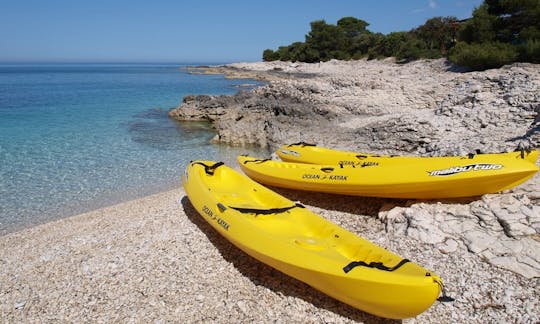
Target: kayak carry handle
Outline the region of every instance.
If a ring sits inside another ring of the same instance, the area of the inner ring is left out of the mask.
[[[316,146],[316,144],[307,143],[302,141],[301,142],[293,143],[294,144],[289,144],[288,147],[295,146]]]
[[[247,160],[243,162],[243,164],[252,163],[256,163],[258,164],[272,160],[270,159],[255,159],[253,160]]]
[[[192,162],[192,165],[201,165],[204,167],[205,171],[206,174],[210,175],[214,175],[214,171],[219,167],[225,164],[224,162],[218,162],[212,165],[208,165],[204,163],[196,161],[197,162]]]
[[[270,214],[276,214],[285,212],[289,210],[297,207],[301,208],[305,208],[306,207],[299,203],[295,203],[294,205],[286,207],[277,208],[263,209],[249,208],[237,207],[229,206],[229,208],[236,210],[242,213],[250,213],[267,215]]]
[[[343,268],[343,272],[347,273],[357,266],[362,266],[372,268],[374,268],[385,271],[394,271],[410,261],[410,260],[406,259],[402,259],[398,264],[392,267],[385,266],[382,262],[370,262],[369,264],[363,261],[353,261]]]

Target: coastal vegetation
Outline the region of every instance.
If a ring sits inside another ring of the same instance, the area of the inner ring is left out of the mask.
[[[459,20],[455,17],[435,17],[428,20],[422,25],[409,31],[392,32],[386,35],[368,30],[369,22],[353,17],[343,17],[334,25],[321,20],[311,22],[311,29],[305,37],[305,42],[296,42],[286,46],[280,46],[277,50],[267,49],[263,52],[263,61],[285,61],[316,62],[334,59],[345,60],[366,59],[378,59],[388,57],[394,57],[401,62],[405,62],[425,58],[438,58],[445,57],[454,63],[475,70],[482,70],[499,67],[512,62],[525,62],[540,63],[540,0],[485,0],[480,6],[475,8],[470,19]]]

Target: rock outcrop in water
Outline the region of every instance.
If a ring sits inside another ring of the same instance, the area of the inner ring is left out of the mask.
[[[179,120],[206,120],[212,122],[217,132],[214,141],[227,143],[235,145],[256,144],[262,147],[274,147],[290,136],[292,131],[299,130],[295,137],[299,138],[308,131],[314,134],[319,134],[321,130],[332,126],[328,112],[318,110],[314,107],[306,108],[306,103],[288,94],[277,91],[260,93],[258,89],[251,92],[242,91],[233,96],[212,96],[202,95],[185,97],[181,108],[170,111],[170,116]]]
[[[218,133],[213,140],[237,145],[254,144],[273,149],[284,144],[302,141],[335,148],[364,152],[432,156],[460,155],[479,150],[483,152],[497,152],[513,150],[519,146],[531,148],[540,147],[540,65],[516,64],[493,70],[465,73],[443,60],[420,61],[402,65],[387,61],[328,62],[317,64],[294,64],[281,62],[236,64],[209,70],[214,73],[224,73],[230,77],[252,77],[269,81],[266,85],[231,96],[188,96],[180,106],[170,112],[170,116],[179,120],[210,120]],[[450,263],[437,265],[440,276],[452,280],[446,285],[450,294],[460,296],[451,314],[466,312],[456,318],[471,320],[478,312],[493,315],[482,320],[496,319],[503,314],[508,320],[527,321],[540,318],[537,293],[540,288],[540,174],[524,184],[506,192],[455,201],[420,201],[372,200],[379,210],[376,217],[383,227],[390,246],[398,246],[404,236],[419,243],[419,259],[425,253],[438,253],[438,258]]]
[[[252,73],[253,77],[263,78],[263,72],[268,70],[270,83],[250,91],[240,92],[233,96],[187,96],[179,108],[172,110],[170,115],[179,120],[205,119],[213,122],[217,132],[216,141],[238,145],[256,144],[273,149],[284,143],[301,140],[315,142],[320,145],[381,152],[432,155],[462,154],[477,149],[488,152],[513,149],[521,142],[535,146],[540,144],[539,126],[533,126],[540,104],[540,73],[537,65],[517,64],[500,69],[481,72],[460,73],[441,60],[416,62],[400,65],[387,61],[328,62],[319,64],[261,63],[231,65],[232,69],[222,68],[214,72],[228,72],[230,76],[247,77]],[[322,139],[320,133],[328,133]]]

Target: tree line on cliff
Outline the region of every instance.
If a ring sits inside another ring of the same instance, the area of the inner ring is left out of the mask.
[[[387,57],[394,57],[404,62],[425,58],[438,58],[445,57],[456,64],[469,67],[473,70],[482,70],[499,67],[514,62],[525,62],[540,63],[540,0],[486,0],[474,10],[470,19],[460,20],[454,17],[437,17],[429,19],[423,25],[406,32],[393,32],[386,35],[372,32],[367,29],[369,22],[352,17],[345,17],[338,20],[336,25],[326,23],[323,19],[311,22],[311,29],[305,37],[305,42],[296,42],[286,46],[280,46],[277,50],[267,49],[263,52],[263,61],[287,61],[316,62],[334,59],[346,60],[363,58],[376,59]]]

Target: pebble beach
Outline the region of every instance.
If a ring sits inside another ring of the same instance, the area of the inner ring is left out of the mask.
[[[36,322],[188,322],[249,323],[253,322],[302,323],[487,323],[491,322],[534,323],[540,321],[540,180],[538,175],[516,188],[501,193],[448,201],[417,201],[341,196],[276,189],[280,193],[350,231],[430,269],[441,277],[453,302],[438,302],[417,317],[400,321],[389,320],[370,315],[339,302],[247,256],[212,229],[192,207],[184,191],[180,188],[0,236],[0,318],[7,323]],[[540,69],[538,65],[518,65],[485,72],[464,73],[449,70],[439,61],[399,65],[389,61],[331,62],[318,64],[266,63],[238,64],[226,67],[233,77],[255,77],[269,83],[248,92],[258,98],[266,94],[286,93],[296,105],[285,122],[273,109],[268,120],[260,119],[261,109],[251,115],[269,124],[267,133],[230,125],[239,115],[210,116],[218,134],[214,140],[224,142],[233,137],[244,141],[236,144],[255,144],[273,149],[278,145],[303,140],[333,147],[382,153],[428,155],[462,154],[480,145],[489,150],[508,151],[518,143],[517,136],[538,147],[540,118]],[[283,130],[297,119],[306,118],[298,112],[318,107],[325,113],[309,111],[311,120],[326,126],[334,125],[335,136],[326,136],[328,127],[315,131],[302,124],[288,132]],[[189,98],[177,109],[191,112],[190,118],[172,112],[179,120],[204,120],[193,111],[202,107],[201,100]],[[364,129],[375,129],[387,121],[384,141]],[[243,121],[250,122],[250,112],[243,106]],[[207,98],[211,106],[225,98]],[[462,91],[449,98],[449,92],[457,88]],[[410,123],[410,130],[403,130],[404,123]],[[363,106],[363,110],[353,110],[354,105]],[[498,111],[488,110],[493,106],[502,108]]]

